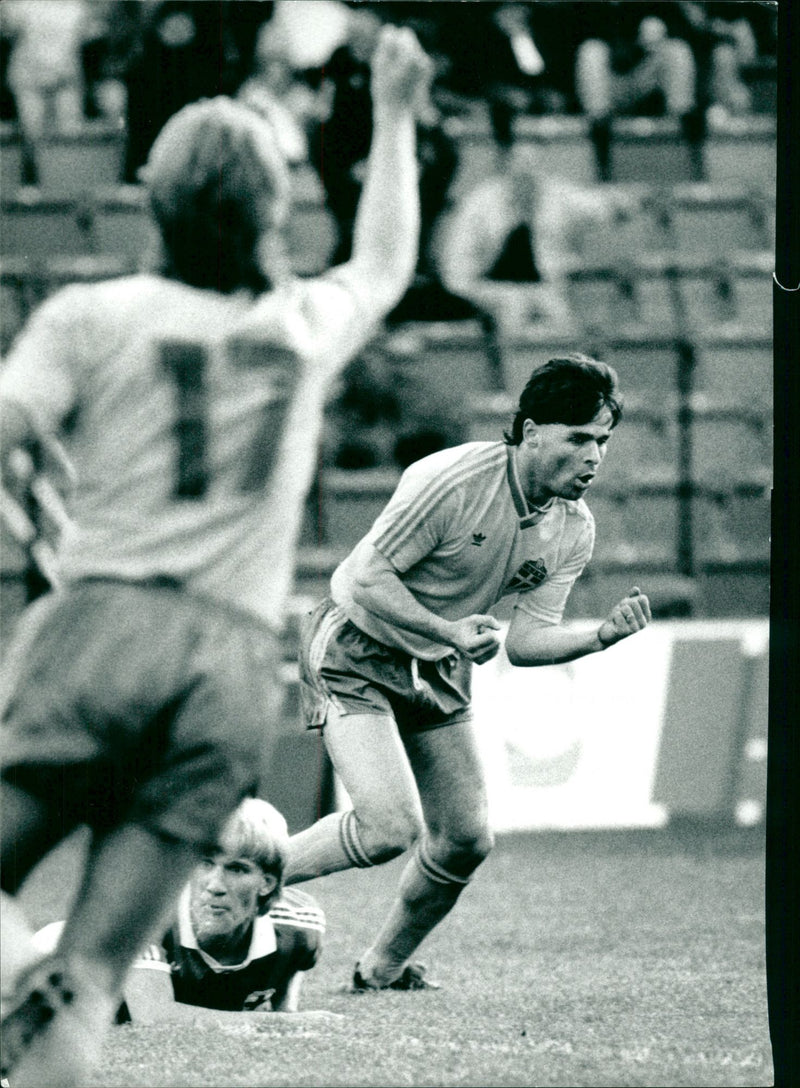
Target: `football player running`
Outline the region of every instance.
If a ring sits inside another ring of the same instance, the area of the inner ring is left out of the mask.
[[[425,988],[430,985],[420,964],[408,962],[422,940],[445,917],[492,846],[485,785],[470,709],[471,664],[489,661],[500,649],[499,623],[488,610],[505,595],[514,596],[514,611],[505,643],[510,661],[519,666],[547,665],[602,651],[644,628],[651,618],[648,598],[635,587],[594,630],[578,630],[561,622],[570,590],[591,556],[595,522],[583,498],[601,466],[622,410],[613,369],[588,357],[573,354],[537,368],[523,391],[513,425],[504,442],[473,442],[427,456],[406,470],[394,494],[368,533],[333,574],[330,599],[321,603],[304,634],[301,665],[302,687],[309,725],[322,729],[328,752],[354,807],[328,816],[292,838],[286,881],[291,883],[338,870],[380,864],[414,846],[395,901],[376,940],[356,963],[353,990]]]

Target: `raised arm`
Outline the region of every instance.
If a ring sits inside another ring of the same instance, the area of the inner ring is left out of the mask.
[[[474,614],[455,621],[443,619],[421,605],[403,583],[396,569],[370,542],[362,541],[351,554],[351,560],[354,564],[353,598],[358,605],[394,625],[450,647],[479,664],[493,658],[499,650],[499,625],[492,615]]]
[[[417,262],[419,238],[419,199],[416,151],[416,112],[432,75],[432,65],[411,30],[388,26],[382,30],[372,64],[373,133],[365,181],[356,217],[352,257],[343,268],[357,277],[360,283],[368,285],[374,302],[387,312],[402,297],[411,281]]]
[[[608,617],[596,628],[584,632],[564,625],[542,625],[521,609],[516,609],[506,640],[506,650],[511,664],[519,666],[547,665],[565,662],[606,649],[617,642],[643,629],[652,620],[649,601],[638,587],[633,587],[630,594],[614,606]]]

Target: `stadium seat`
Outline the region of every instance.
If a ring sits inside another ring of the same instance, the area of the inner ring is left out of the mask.
[[[589,138],[586,120],[580,117],[564,116],[518,116],[515,123],[514,135],[528,150],[532,167],[548,176],[567,179],[578,185],[592,185],[596,180],[596,169],[594,151]]]
[[[772,305],[774,254],[768,250],[760,253],[744,253],[733,255],[730,259],[729,272],[732,284],[735,319],[744,329],[771,333],[772,325]]]
[[[764,115],[750,115],[746,117],[730,117],[712,124],[706,137],[703,155],[705,178],[713,183],[741,182],[755,187],[769,198],[773,197],[777,170],[776,151],[776,120],[774,116]]]
[[[695,560],[700,565],[730,565],[740,563],[761,563],[768,566],[770,554],[770,488],[753,484],[743,484],[726,490],[715,487],[700,488],[693,498],[692,513]]]
[[[503,387],[513,397],[517,398],[535,368],[545,363],[550,359],[576,350],[575,335],[571,332],[545,327],[538,328],[534,326],[527,329],[517,337],[510,338],[503,343],[501,349],[502,357]]]
[[[72,134],[53,134],[35,141],[34,152],[39,185],[46,194],[54,196],[73,196],[91,192],[98,188],[117,185],[121,182],[125,143],[124,132],[99,123],[88,123],[83,131]]]
[[[515,402],[508,393],[484,394],[476,394],[469,398],[465,441],[492,441],[500,439],[504,431],[510,427],[515,409]]]
[[[0,191],[5,196],[13,195],[23,182],[22,174],[23,148],[16,125],[0,124]]]
[[[61,287],[74,283],[89,283],[131,274],[136,268],[136,262],[122,255],[107,254],[72,257],[54,257],[42,265],[40,271],[44,292],[48,294]]]
[[[593,151],[584,118],[571,117],[519,117],[515,123],[514,138],[529,151],[532,166],[549,176],[570,179],[573,183],[590,185],[596,181],[596,170]],[[455,143],[458,154],[458,164],[451,188],[451,197],[456,199],[497,171],[498,164],[487,118],[464,118],[450,117],[445,122],[445,132]]]
[[[94,195],[91,206],[91,243],[94,251],[101,254],[119,254],[140,259],[152,244],[155,234],[147,206],[145,190],[139,186],[116,186],[109,189],[99,189]],[[336,229],[331,217],[322,204],[318,177],[314,186],[314,176],[297,170],[292,177],[300,186],[295,209],[287,227],[287,245],[294,272],[302,275],[319,273],[327,267],[335,243]]]
[[[347,549],[332,549],[316,545],[298,548],[293,590],[293,594],[310,598],[320,599],[330,592],[330,578],[337,565],[347,554]]]
[[[680,508],[677,487],[669,484],[648,484],[643,482],[631,487],[628,492],[627,510],[628,516],[628,530],[635,541],[637,563],[677,570],[679,543],[679,520]]]
[[[599,479],[604,483],[622,488],[644,483],[651,484],[674,484],[677,478],[678,466],[678,439],[675,412],[665,405],[650,406],[646,401],[626,396],[622,421],[613,433]]]
[[[675,287],[668,256],[661,253],[644,253],[639,255],[630,271],[637,319],[641,326],[663,333],[679,330],[676,324],[676,310]]]
[[[328,469],[322,473],[319,490],[319,506],[324,546],[347,553],[364,536],[391,496],[399,478],[399,472],[393,469],[341,470]]]
[[[715,404],[697,395],[693,400],[691,420],[692,475],[695,480],[714,486],[724,486],[732,482],[757,480],[768,481],[771,477],[771,431],[766,414],[755,411],[750,407]]]
[[[763,197],[740,187],[709,185],[680,186],[674,191],[669,210],[673,247],[682,254],[700,254],[711,258],[743,250],[763,250],[771,247],[769,213]]]
[[[567,276],[569,306],[577,325],[587,331],[605,332],[637,323],[638,311],[633,282],[613,268],[607,267],[594,268],[588,265],[571,269]]]
[[[641,555],[638,536],[631,529],[631,511],[628,494],[625,490],[606,486],[598,481],[592,488],[586,500],[595,520],[596,535],[593,562],[619,564],[637,562]]]
[[[694,388],[717,401],[768,408],[772,401],[773,349],[771,335],[736,326],[694,336],[695,371],[694,376]]]
[[[645,328],[626,330],[625,334],[589,341],[585,348],[589,353],[613,366],[618,373],[623,393],[655,395],[659,397],[669,396],[675,392],[680,351],[679,344],[670,336]]]
[[[153,243],[155,236],[155,230],[150,217],[144,190],[138,186],[120,186],[109,190],[98,191],[93,199],[92,208],[91,239],[94,252],[128,257],[138,261]]]
[[[682,132],[678,122],[667,118],[632,117],[616,119],[613,123],[611,150],[611,179],[615,182],[644,182],[669,185],[698,179],[701,165]]]
[[[0,209],[3,227],[0,244],[2,255],[20,256],[32,260],[45,259],[55,254],[78,254],[91,252],[91,211],[87,204],[64,197],[50,197],[37,188],[19,189],[15,197],[3,200]]]
[[[673,268],[673,273],[680,324],[685,331],[706,330],[710,327],[731,324],[736,318],[736,306],[731,277],[725,261],[721,258],[711,259],[706,256],[677,255]]]
[[[399,367],[398,390],[407,383],[420,387],[423,385],[445,401],[462,401],[467,395],[488,391],[494,387],[487,340],[478,322],[473,320],[444,322],[407,322],[385,340],[385,348],[397,359]]]

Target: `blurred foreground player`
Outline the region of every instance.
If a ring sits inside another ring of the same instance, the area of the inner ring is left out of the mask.
[[[188,106],[168,123],[151,151],[145,177],[164,246],[161,273],[66,288],[40,307],[14,345],[0,379],[3,464],[40,434],[63,436],[78,482],[59,556],[60,590],[36,602],[21,623],[9,657],[4,716],[2,806],[3,954],[3,1068],[16,1088],[83,1084],[97,1060],[103,1035],[134,957],[176,899],[200,853],[211,849],[227,816],[257,784],[260,750],[268,743],[278,695],[276,635],[292,576],[295,545],[329,383],[404,293],[416,263],[419,219],[414,134],[415,102],[429,76],[429,63],[410,31],[386,28],[375,57],[372,78],[376,123],[351,262],[316,280],[298,281],[261,267],[288,209],[288,175],[266,124],[244,107],[221,98]],[[24,959],[28,930],[13,895],[39,859],[82,822],[95,832],[82,883],[55,954],[15,984],[10,971]]]
[[[326,917],[311,896],[296,889],[283,891],[282,880],[289,839],[285,819],[270,803],[257,798],[246,798],[226,823],[215,850],[200,860],[180,898],[175,918],[160,942],[147,946],[136,959],[125,983],[125,1001],[117,1015],[118,1022],[157,1023],[172,1021],[219,1024],[238,1012],[297,1013],[304,975],[319,960]],[[64,924],[56,921],[34,934],[35,949],[44,953],[53,947]],[[336,1016],[323,1010],[311,1010],[303,1015],[315,1019]]]
[[[551,361],[534,372],[523,392],[511,431],[504,442],[472,442],[425,457],[407,469],[390,501],[367,535],[333,573],[330,598],[315,612],[303,641],[303,688],[311,726],[323,728],[327,749],[354,808],[329,816],[292,838],[287,883],[355,866],[365,867],[384,862],[415,844],[392,909],[376,940],[356,965],[353,990],[426,988],[422,965],[407,962],[422,940],[449,911],[492,845],[484,780],[470,713],[470,665],[489,661],[500,649],[499,623],[487,610],[506,594],[516,597],[505,648],[513,665],[532,666],[565,662],[604,649],[644,628],[651,617],[648,599],[635,587],[597,628],[585,632],[562,624],[562,614],[572,586],[592,554],[595,524],[583,498],[601,465],[622,411],[612,368],[580,355]]]

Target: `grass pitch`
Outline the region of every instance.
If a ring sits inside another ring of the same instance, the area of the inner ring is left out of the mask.
[[[374,870],[337,874],[307,885],[327,912],[329,929],[322,961],[307,979],[303,1007],[337,1011],[343,1019],[313,1023],[246,1014],[228,1031],[128,1026],[114,1030],[97,1084],[114,1088],[305,1086],[529,1086],[759,1086],[773,1083],[767,1020],[763,906],[764,856],[760,841],[737,834],[683,840],[666,831],[513,835],[502,837],[453,912],[424,945],[420,957],[443,989],[425,993],[343,994],[356,957],[380,924],[399,877],[403,859]],[[31,880],[26,897],[40,923],[63,912],[53,874],[68,856],[68,850]]]

